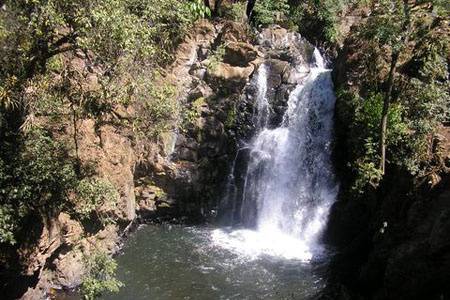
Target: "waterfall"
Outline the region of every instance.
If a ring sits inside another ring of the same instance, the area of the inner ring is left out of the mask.
[[[242,224],[254,224],[253,228],[240,229],[228,231],[216,230],[213,234],[213,240],[222,246],[255,257],[261,254],[266,254],[304,260],[309,260],[320,248],[320,235],[325,225],[330,207],[334,201],[337,193],[337,186],[332,169],[330,145],[332,141],[333,119],[335,100],[330,70],[326,69],[324,61],[318,50],[314,49],[310,64],[296,66],[296,70],[309,70],[306,76],[295,74],[297,78],[302,78],[289,95],[287,106],[280,125],[274,128],[269,127],[270,106],[268,96],[268,69],[264,62],[259,68],[255,79],[257,89],[253,119],[256,130],[254,136],[248,145],[249,153],[242,191],[240,207],[238,214]]]

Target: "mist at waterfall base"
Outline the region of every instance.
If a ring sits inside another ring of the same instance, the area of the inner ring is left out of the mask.
[[[118,259],[118,277],[125,285],[118,294],[105,295],[107,299],[309,299],[323,289],[326,261],[320,239],[330,207],[336,197],[337,189],[330,160],[333,121],[334,99],[330,71],[325,68],[319,52],[315,49],[312,63],[306,66],[299,64],[296,68],[298,83],[290,93],[286,110],[278,127],[270,124],[271,110],[267,82],[270,70],[265,62],[261,65],[250,83],[257,89],[253,119],[256,128],[253,137],[244,145],[248,152],[247,164],[242,174],[238,174],[233,163],[223,201],[236,226],[222,227],[188,227],[168,225],[145,225],[131,236]],[[241,189],[237,188],[239,178]]]

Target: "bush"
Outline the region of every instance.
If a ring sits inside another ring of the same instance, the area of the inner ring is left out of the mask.
[[[187,6],[191,16],[195,20],[207,17],[211,17],[211,11],[209,7],[205,6],[204,1],[202,0],[192,0],[186,3]]]
[[[92,300],[97,298],[106,292],[118,292],[123,285],[120,281],[115,278],[115,273],[117,268],[117,264],[114,259],[113,259],[106,254],[101,252],[97,252],[92,255],[85,257],[85,262],[86,274],[82,281],[80,291],[83,297],[88,300]]]
[[[160,134],[169,130],[176,125],[179,117],[179,111],[180,109],[175,97],[176,97],[174,86],[167,83],[158,84],[162,79],[157,75],[152,83],[148,78],[140,78],[136,86],[135,94],[136,104],[138,108],[136,115],[133,121],[133,128],[138,138],[156,138],[160,136]]]
[[[102,223],[106,223],[108,221],[106,216],[99,213],[101,207],[110,205],[111,206],[115,206],[119,197],[119,195],[113,185],[107,180],[96,178],[85,178],[79,181],[75,191],[76,195],[75,209],[74,213],[78,215],[83,219],[87,219],[95,212]]]
[[[237,22],[241,22],[243,23],[246,19],[246,2],[236,2],[231,4],[231,6],[226,7],[222,8],[222,11],[223,17],[231,20]]]
[[[288,15],[289,9],[288,0],[257,0],[253,10],[254,19],[252,21],[257,25],[267,26],[279,22]]]
[[[334,43],[338,42],[342,37],[339,28],[341,17],[345,9],[350,6],[355,4],[364,3],[364,1],[356,0],[309,0],[303,1],[295,0],[291,0],[290,3],[291,4],[290,17],[299,29],[301,34],[307,37],[311,40],[317,40],[321,42]]]
[[[0,217],[1,241],[13,243],[15,239],[15,233],[20,229],[22,220],[32,213],[44,217],[50,212],[62,209],[67,203],[69,194],[76,184],[77,180],[73,161],[67,155],[67,149],[60,143],[53,140],[48,133],[42,130],[34,130],[28,136],[23,145],[17,144],[2,143],[2,152],[0,158]]]
[[[11,205],[0,205],[0,243],[6,243],[15,244],[16,242],[14,236],[14,232],[16,229],[17,224],[14,220],[14,213]]]
[[[214,71],[223,60],[225,55],[226,49],[226,44],[221,44],[216,48],[212,54],[208,59],[208,63],[207,66],[209,70]]]

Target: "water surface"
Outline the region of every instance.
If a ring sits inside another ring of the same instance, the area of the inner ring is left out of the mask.
[[[259,255],[250,255],[237,249],[225,247],[214,237],[218,232],[215,228],[184,227],[168,225],[146,225],[131,235],[123,250],[123,254],[117,257],[118,265],[118,277],[125,285],[118,294],[106,295],[104,299],[151,299],[156,300],[197,299],[308,299],[316,294],[323,287],[324,281],[322,276],[324,264],[314,260],[307,262],[295,259],[288,259],[263,253]]]

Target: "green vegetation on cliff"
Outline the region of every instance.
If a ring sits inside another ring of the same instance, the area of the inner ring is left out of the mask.
[[[388,1],[379,3],[366,21],[360,24],[350,38],[343,53],[346,57],[348,66],[346,72],[337,74],[338,90],[337,113],[338,123],[344,127],[339,130],[345,135],[348,154],[347,158],[355,175],[355,189],[361,191],[366,184],[377,186],[385,171],[385,160],[391,168],[403,169],[412,175],[423,176],[438,167],[430,155],[432,151],[429,140],[438,129],[441,123],[449,120],[449,94],[448,69],[449,37],[446,27],[448,23],[440,13],[440,6],[434,6],[431,1],[416,5],[407,4],[400,1]]]
[[[21,228],[21,222],[27,215],[37,213],[43,216],[57,208],[67,210],[70,202],[68,195],[79,190],[77,180],[86,187],[82,178],[88,176],[78,157],[78,129],[80,121],[86,118],[94,118],[99,125],[112,117],[123,125],[127,122],[118,111],[138,101],[138,113],[133,123],[135,129],[144,127],[162,130],[164,120],[170,120],[174,110],[167,99],[174,94],[167,88],[153,87],[149,82],[154,76],[151,70],[170,61],[173,50],[182,37],[187,25],[195,19],[195,8],[180,1],[133,1],[100,0],[92,1],[59,1],[45,0],[33,1],[5,1],[0,14],[0,52],[2,68],[0,73],[1,179],[1,242],[15,242],[14,233]],[[72,138],[57,132],[68,127]]]
[[[173,88],[158,76],[160,69],[173,61],[173,53],[191,24],[198,18],[208,15],[208,11],[192,2],[173,0],[88,0],[65,1],[59,0],[8,0],[0,2],[0,129],[0,276],[8,276],[8,267],[25,273],[27,257],[21,257],[19,250],[37,247],[43,227],[50,226],[62,211],[85,226],[85,231],[98,230],[124,217],[115,212],[120,195],[116,187],[101,170],[96,157],[80,157],[86,132],[86,124],[91,124],[100,144],[104,142],[101,135],[101,126],[114,126],[118,131],[125,132],[134,144],[156,139],[175,122],[178,114]],[[91,299],[104,289],[118,288],[118,284],[98,286],[96,280],[83,284]]]
[[[93,300],[98,298],[105,292],[118,292],[123,283],[114,278],[117,267],[117,263],[110,257],[103,253],[95,253],[92,255],[85,258],[85,265],[87,269],[87,272],[83,279],[81,287],[81,293],[86,300]]]

